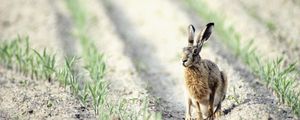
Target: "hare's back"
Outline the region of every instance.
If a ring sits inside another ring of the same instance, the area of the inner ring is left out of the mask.
[[[209,60],[202,60],[204,65],[204,67],[208,72],[208,80],[209,80],[208,82],[210,87],[216,87],[220,86],[222,80],[221,75],[221,73],[217,65],[216,64]]]
[[[220,74],[220,71],[217,65],[211,61],[206,59],[202,60],[203,63],[205,68],[206,69],[210,72],[214,72],[218,74]]]

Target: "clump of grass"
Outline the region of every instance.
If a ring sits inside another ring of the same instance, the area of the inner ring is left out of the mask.
[[[72,59],[69,63],[67,59],[66,61],[66,65],[64,66],[60,69],[56,66],[56,58],[54,54],[49,54],[45,48],[42,53],[30,48],[29,42],[29,38],[27,37],[24,39],[20,37],[17,38],[11,41],[3,41],[0,46],[0,63],[7,68],[13,69],[25,75],[29,76],[33,79],[44,79],[49,81],[50,83],[50,80],[55,79],[61,80],[62,81],[60,82],[65,84],[65,86],[69,85],[73,82],[74,84],[74,77],[75,79],[73,72],[71,72],[71,67],[76,59]]]
[[[70,87],[71,92],[77,96],[79,96],[79,92],[81,88],[80,89],[79,78],[80,78],[79,74],[75,69],[75,62],[76,62],[78,58],[76,57],[73,57],[69,58],[65,58],[65,62],[62,68],[57,70],[56,74],[57,76],[58,81],[66,87]]]
[[[88,88],[90,93],[91,93],[91,96],[93,101],[93,105],[96,115],[97,113],[98,115],[99,111],[103,112],[104,110],[104,107],[107,94],[107,88],[104,87],[108,87],[102,82],[106,82],[101,80],[102,81],[97,81],[90,84],[88,84]],[[105,117],[104,116],[103,113],[102,113],[101,118]]]
[[[284,65],[282,56],[274,60],[265,60],[261,59],[261,55],[258,54],[253,45],[253,40],[247,43],[243,44],[240,41],[240,34],[234,30],[233,26],[225,28],[225,24],[224,17],[211,10],[203,1],[199,0],[198,1],[192,0],[186,0],[187,5],[194,9],[201,16],[208,21],[214,21],[216,24],[215,28],[218,35],[222,37],[223,42],[231,49],[232,49],[236,56],[240,57],[243,62],[248,65],[252,72],[265,82],[267,86],[273,90],[282,103],[285,103],[292,108],[293,111],[299,118],[300,114],[299,108],[300,104],[300,92],[293,89],[296,85],[296,78],[295,75],[299,74],[295,72],[295,63],[286,65]]]
[[[42,66],[38,66],[38,70],[44,74],[41,77],[41,78],[48,79],[49,83],[50,82],[52,77],[55,72],[55,55],[49,55],[46,50],[45,48],[43,51],[43,54],[41,54],[38,52],[34,50],[34,51],[38,57],[37,62],[37,64],[33,63],[31,63],[33,67],[33,65],[38,65],[38,63],[41,63]]]
[[[291,106],[295,114],[299,116],[300,114],[300,93],[299,91],[295,91],[294,88],[298,86],[295,80],[297,76],[294,75],[297,75],[296,65],[295,64],[297,63],[290,64],[284,68],[283,63],[283,58],[277,58],[277,59],[271,62],[269,62],[261,68],[261,70],[259,73],[262,79],[264,80],[268,87],[271,87],[279,98],[280,102],[285,103],[290,106]]]
[[[10,41],[3,41],[0,45],[0,64],[7,68],[17,70],[15,71],[21,73],[24,75],[29,76],[33,79],[41,79],[50,81],[53,80],[57,80],[66,87],[69,87],[72,92],[75,96],[79,97],[83,104],[86,104],[87,96],[85,90],[81,90],[78,79],[80,78],[79,74],[74,70],[74,65],[78,57],[66,58],[65,60],[65,64],[60,67],[56,66],[57,61],[55,55],[48,53],[46,49],[41,53],[31,48],[29,44],[29,38],[27,37],[24,39],[19,37],[15,39]]]
[[[228,99],[233,101],[237,103],[237,104],[241,104],[242,102],[239,97],[241,97],[236,93],[236,89],[237,88],[233,87],[233,95],[228,95],[227,98]]]
[[[17,39],[10,41],[5,41],[1,44],[0,49],[0,54],[1,58],[0,59],[1,64],[8,68],[14,69],[19,72],[23,73],[25,75],[30,75],[32,79],[33,78],[39,78],[46,79],[50,82],[55,73],[55,55],[47,53],[46,49],[45,48],[42,54],[34,50],[29,47],[29,41],[27,36],[24,40],[19,37]]]
[[[78,0],[66,0],[66,4],[69,9],[74,21],[76,33],[74,34],[79,40],[83,49],[83,58],[85,66],[85,69],[88,70],[91,81],[83,83],[85,84],[85,85],[88,89],[89,94],[87,94],[82,98],[86,98],[88,95],[92,98],[93,106],[96,115],[97,114],[101,113],[101,118],[106,118],[104,107],[107,94],[107,82],[103,79],[105,72],[106,66],[103,58],[103,54],[99,53],[94,44],[87,35],[86,30],[86,22],[87,18],[86,17],[86,13],[80,4]]]

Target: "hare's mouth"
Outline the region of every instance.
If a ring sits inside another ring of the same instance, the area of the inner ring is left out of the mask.
[[[187,61],[188,60],[184,60],[182,63],[182,64],[184,67],[188,67],[188,65],[186,65]]]
[[[187,67],[185,64],[185,62],[183,62],[183,66],[186,67]]]

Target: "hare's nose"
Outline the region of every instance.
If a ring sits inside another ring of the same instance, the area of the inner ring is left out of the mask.
[[[183,60],[182,65],[185,67],[187,67],[185,64],[187,61],[188,60]]]
[[[181,64],[185,67],[188,67],[184,64],[186,63],[184,62]]]

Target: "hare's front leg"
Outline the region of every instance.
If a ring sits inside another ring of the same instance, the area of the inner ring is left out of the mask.
[[[185,120],[191,120],[191,109],[192,101],[188,96],[187,98],[186,111],[186,113]]]
[[[196,120],[203,120],[202,112],[201,111],[200,104],[197,100],[196,104],[197,112],[197,116]]]
[[[215,91],[214,89],[210,95],[209,101],[208,112],[209,113],[208,116],[208,120],[214,120],[213,110],[214,106],[214,101]]]

